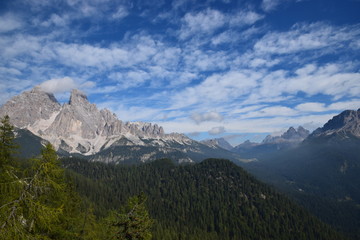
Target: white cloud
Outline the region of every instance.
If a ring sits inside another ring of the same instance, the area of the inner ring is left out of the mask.
[[[205,113],[202,114],[198,113],[194,113],[189,117],[193,120],[198,124],[199,124],[206,121],[214,121],[221,122],[223,120],[223,116],[219,113],[214,111]]]
[[[11,14],[6,14],[2,16],[0,16],[0,33],[4,33],[8,32],[21,28],[23,25],[23,23],[20,19],[15,16]]]
[[[264,16],[253,11],[245,10],[238,12],[235,14],[226,14],[221,12],[217,10],[209,9],[196,13],[187,13],[182,20],[182,25],[179,34],[180,39],[186,39],[194,35],[204,34],[205,35],[211,34],[223,27],[234,28],[243,27],[247,25],[251,25],[260,20],[264,18]]]
[[[60,16],[57,14],[52,14],[48,20],[41,23],[42,26],[47,27],[54,25],[57,26],[66,26],[68,24],[69,18],[67,15],[61,16]]]
[[[152,108],[141,106],[130,106],[130,107],[120,103],[117,101],[107,101],[98,104],[99,108],[105,108],[109,109],[116,114],[116,115],[120,120],[125,121],[141,121],[144,119],[152,119],[152,121],[155,121],[161,119],[162,114],[160,109]]]
[[[303,103],[296,106],[296,109],[303,112],[322,112],[326,110],[325,105],[324,103],[314,102],[310,102],[306,103]]]
[[[21,71],[17,70],[16,68],[12,68],[0,67],[0,74],[3,75],[9,75],[7,74],[16,75],[21,75]]]
[[[336,99],[346,96],[348,97],[359,96],[360,92],[360,73],[342,72],[342,66],[337,64],[329,64],[324,66],[319,67],[317,66],[305,67],[296,71],[298,75],[292,78],[291,77],[286,80],[283,91],[289,93],[296,93],[301,91],[306,93],[311,96],[318,94],[324,94],[332,96]]]
[[[282,106],[271,106],[273,107],[268,107],[260,109],[259,110],[250,112],[241,116],[241,118],[245,119],[248,118],[257,118],[261,117],[263,118],[267,117],[286,116],[295,116],[298,112],[288,107]]]
[[[267,34],[254,45],[255,51],[260,53],[279,54],[285,54],[294,53],[302,51],[313,50],[331,47],[333,52],[336,48],[340,48],[344,45],[341,43],[353,42],[359,37],[360,33],[359,26],[343,27],[335,27],[324,23],[318,22],[319,23],[305,24],[295,24],[290,31],[284,32],[271,32]]]
[[[257,87],[257,82],[262,75],[255,72],[249,71],[235,72],[237,71],[233,71],[223,74],[215,74],[210,76],[198,85],[193,87],[189,87],[184,90],[179,92],[172,97],[173,105],[174,108],[179,108],[202,103],[210,105],[214,103],[224,103],[229,100],[248,95],[253,88]]]
[[[115,19],[120,20],[118,19],[122,19],[129,15],[129,13],[127,9],[123,6],[120,6],[114,14],[112,14],[112,18]]]
[[[264,15],[259,14],[253,11],[241,11],[235,15],[230,17],[229,19],[230,25],[236,26],[251,25],[260,20],[264,18]]]
[[[217,45],[231,42],[236,41],[236,40],[238,37],[236,33],[231,31],[225,31],[216,36],[212,38],[211,37],[211,42],[213,45]]]
[[[62,78],[51,79],[40,84],[40,87],[45,91],[51,93],[62,93],[67,92],[75,88],[77,88],[77,85],[72,78],[66,77]]]
[[[269,12],[276,9],[276,7],[280,4],[281,0],[263,0],[261,4],[262,9],[266,12]]]
[[[335,102],[326,106],[326,104],[325,103],[315,102],[311,102],[300,104],[296,106],[296,109],[302,112],[315,112],[319,113],[329,111],[336,111],[353,110],[357,110],[360,106],[360,99],[354,99],[350,101],[347,101]]]
[[[346,69],[349,63],[344,63],[342,64],[328,64],[323,66],[319,66],[315,64],[311,64],[292,71],[288,70],[279,70],[271,72],[263,72],[261,79],[256,87],[249,90],[249,95],[246,101],[247,104],[263,102],[277,102],[291,98],[296,98],[296,94],[303,92],[309,97],[319,94],[330,96],[335,100],[339,99],[342,97],[355,97],[360,95],[360,73],[353,72],[351,69]]]
[[[207,132],[211,135],[218,135],[223,133],[226,132],[225,128],[222,126],[218,126],[220,127],[214,127]]]
[[[185,39],[192,35],[192,34],[196,34],[203,33],[208,34],[213,32],[224,25],[226,20],[225,16],[219,11],[215,10],[207,9],[207,10],[197,13],[188,13],[184,16],[183,20],[183,24],[181,29],[180,32],[180,37],[181,39]]]
[[[26,35],[20,34],[16,34],[16,35],[9,37],[5,36],[0,38],[0,47],[2,50],[0,54],[3,59],[14,60],[19,56],[30,55],[38,53],[41,49],[42,45],[41,43],[42,41],[41,37],[37,37]]]
[[[353,99],[355,100],[340,102],[336,102],[329,105],[328,108],[330,110],[342,111],[345,110],[355,110],[360,109],[360,99]]]

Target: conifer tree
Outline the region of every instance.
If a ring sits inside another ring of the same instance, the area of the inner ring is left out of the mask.
[[[13,231],[7,231],[10,221],[16,210],[16,205],[18,202],[14,201],[20,194],[23,187],[23,183],[17,175],[18,170],[15,166],[13,155],[16,151],[16,145],[14,142],[14,127],[10,123],[10,119],[7,115],[0,120],[0,239],[16,239]]]
[[[52,227],[57,223],[62,212],[63,203],[62,203],[65,186],[63,171],[58,162],[56,153],[52,145],[48,144],[42,151],[41,157],[33,160],[32,166],[24,178],[19,178],[15,176],[13,182],[4,182],[4,185],[10,186],[7,191],[3,191],[3,194],[11,193],[7,199],[1,199],[0,239],[48,239],[51,234]],[[10,191],[12,183],[17,183],[17,192]]]
[[[147,199],[144,193],[139,194],[139,195],[129,198],[126,208],[119,213],[115,213],[114,219],[112,221],[112,227],[114,227],[115,233],[112,239],[140,240],[148,240],[152,239],[151,226],[152,228],[153,221],[150,217],[145,205]]]
[[[0,126],[0,169],[2,169],[10,165],[11,163],[12,156],[14,153],[16,148],[16,144],[14,142],[14,137],[15,139],[14,132],[14,128],[10,123],[10,119],[8,115],[7,115],[0,120],[1,123]]]

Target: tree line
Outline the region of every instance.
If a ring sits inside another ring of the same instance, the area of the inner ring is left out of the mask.
[[[0,239],[4,240],[43,239],[127,239],[152,239],[151,231],[152,221],[145,207],[146,195],[140,194],[129,198],[128,203],[121,208],[110,212],[107,216],[100,219],[95,217],[93,210],[93,204],[80,196],[74,189],[74,184],[66,178],[65,171],[52,145],[48,144],[43,148],[39,157],[20,161],[14,157],[18,149],[15,143],[14,127],[10,123],[9,117],[5,115],[0,124]]]
[[[208,159],[198,164],[176,165],[169,159],[156,160],[150,163],[130,166],[106,164],[73,158],[59,159],[52,145],[48,143],[42,150],[39,157],[18,160],[14,157],[19,148],[14,142],[14,127],[10,124],[10,120],[7,116],[1,119],[0,130],[0,239],[8,240],[13,239],[130,239],[224,239],[259,239],[293,239],[297,240],[308,239],[344,239],[342,236],[291,201],[268,186],[258,181],[242,169],[229,161],[218,159]]]

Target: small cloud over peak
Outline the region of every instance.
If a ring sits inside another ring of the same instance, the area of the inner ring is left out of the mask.
[[[56,94],[57,93],[62,93],[67,92],[73,89],[78,87],[74,80],[72,78],[68,77],[63,77],[65,78],[56,78],[48,80],[40,84],[40,86],[43,90],[47,92]]]
[[[223,116],[217,112],[213,111],[212,112],[202,113],[204,114],[198,113],[194,113],[189,117],[193,120],[198,124],[203,123],[201,122],[212,121],[221,122],[223,120]]]
[[[218,126],[220,127],[214,127],[207,132],[211,135],[218,135],[223,133],[226,132],[225,128],[222,126]]]

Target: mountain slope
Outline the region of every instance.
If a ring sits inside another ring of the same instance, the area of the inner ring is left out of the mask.
[[[360,138],[360,108],[356,111],[352,110],[347,110],[334,117],[330,120],[321,128],[316,129],[310,136],[310,138],[329,137],[345,137],[354,136]]]
[[[0,107],[0,117],[8,114],[13,125],[21,129],[28,130],[37,136],[53,144],[60,155],[73,155],[77,156],[81,155],[93,161],[116,162],[143,162],[165,157],[171,158],[178,162],[189,162],[200,161],[209,157],[216,157],[227,158],[237,162],[243,160],[237,155],[217,146],[211,147],[193,140],[182,134],[174,133],[166,134],[162,128],[156,124],[137,122],[123,122],[107,109],[99,110],[95,104],[91,104],[85,94],[77,90],[72,90],[69,102],[61,106],[52,94],[44,92],[38,86],[32,90],[24,92],[18,96],[13,97],[7,103]],[[26,143],[19,138],[20,143]]]
[[[360,238],[360,166],[360,135],[358,130],[360,126],[359,115],[359,110],[355,111],[348,110],[343,112],[329,120],[323,127],[316,130],[298,146],[296,148],[270,155],[262,160],[248,165],[248,169],[262,179],[280,188],[289,193],[324,220],[350,234],[355,240]]]
[[[127,197],[143,191],[148,197],[148,206],[151,216],[156,219],[154,231],[154,239],[273,239],[343,239],[342,237],[283,196],[256,180],[240,168],[229,161],[225,160],[208,159],[198,164],[183,166],[177,166],[166,160],[160,160],[147,164],[130,167],[107,165],[96,163],[91,163],[74,159],[64,161],[64,165],[68,170],[72,170],[68,173],[74,177],[78,191],[96,203],[99,212],[103,211],[107,208],[115,208],[124,202]]]
[[[222,138],[216,138],[214,139],[210,139],[201,141],[201,143],[203,143],[211,147],[220,147],[226,150],[230,151],[234,148],[233,147],[226,139]]]
[[[273,154],[277,154],[278,152],[293,148],[297,146],[309,135],[309,131],[300,126],[296,129],[291,127],[284,133],[280,136],[273,136],[269,135],[260,143],[253,143],[249,141],[245,141],[245,142],[234,147],[232,151],[237,153],[246,158],[256,158],[260,159],[269,157]]]
[[[0,117],[7,115],[10,117],[12,124],[19,128],[22,128],[33,125],[37,121],[41,119],[48,120],[53,114],[57,112],[61,109],[61,105],[58,103],[53,94],[45,93],[47,92],[42,91],[40,87],[36,87],[30,91],[26,91],[19,95],[14,97],[0,107]]]

